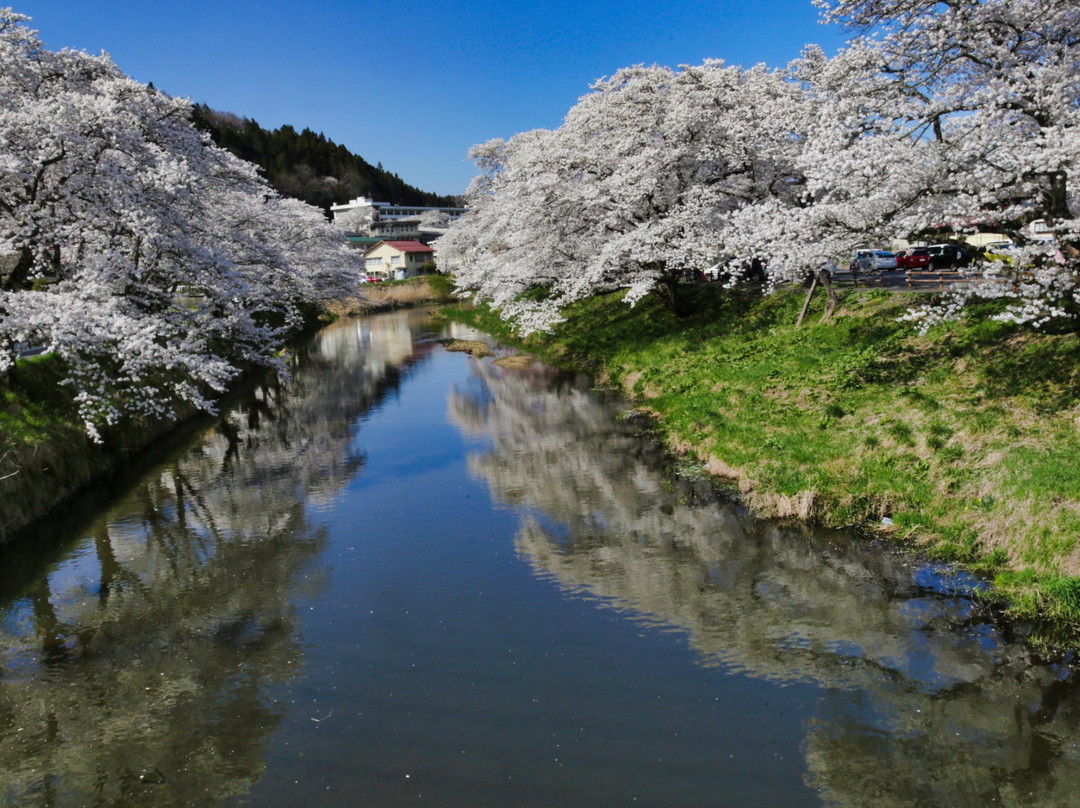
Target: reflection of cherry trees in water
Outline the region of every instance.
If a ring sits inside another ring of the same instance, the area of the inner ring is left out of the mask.
[[[954,593],[956,579],[880,547],[838,536],[820,538],[787,526],[742,521],[734,507],[689,482],[664,476],[632,419],[619,419],[618,406],[597,400],[578,384],[549,385],[550,380],[477,362],[475,389],[454,392],[449,407],[460,428],[489,438],[491,450],[470,458],[470,471],[488,482],[495,499],[527,508],[515,543],[539,573],[648,622],[683,629],[704,662],[782,682],[813,682],[823,689],[815,717],[808,723],[804,747],[811,780],[831,803],[847,805],[1065,805],[1080,789],[1080,699],[1075,675],[1067,664],[1046,661],[991,622],[970,598]]]
[[[317,559],[326,539],[308,517],[306,502],[330,498],[362,468],[364,458],[352,447],[357,418],[398,385],[402,366],[416,358],[349,320],[332,327],[291,358],[293,380],[257,385],[195,446],[145,478],[62,559],[36,575],[34,583],[0,605],[0,805],[212,805],[245,791],[262,776],[264,749],[286,710],[275,700],[302,665],[295,600],[323,586],[327,572]]]

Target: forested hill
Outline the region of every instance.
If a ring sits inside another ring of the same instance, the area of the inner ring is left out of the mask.
[[[329,207],[362,196],[402,205],[435,206],[452,206],[457,204],[454,197],[425,192],[404,182],[395,174],[370,164],[344,147],[306,128],[298,133],[292,126],[286,125],[272,131],[265,130],[254,121],[197,104],[194,109],[194,123],[210,134],[215,143],[241,158],[261,167],[268,181],[282,194],[302,200],[329,212]]]

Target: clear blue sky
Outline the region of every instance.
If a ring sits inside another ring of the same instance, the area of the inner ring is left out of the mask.
[[[286,124],[319,132],[421,189],[444,194],[462,193],[475,172],[466,155],[470,145],[540,127],[555,128],[593,80],[632,64],[691,65],[708,58],[722,58],[731,64],[783,66],[812,41],[833,54],[845,36],[836,26],[821,26],[810,0],[631,0],[625,3],[596,0],[501,0],[403,0],[361,3],[354,0],[264,0],[256,4],[224,0],[11,0],[14,10],[29,15],[48,48],[107,52],[124,72],[169,93],[253,119],[268,129]]]

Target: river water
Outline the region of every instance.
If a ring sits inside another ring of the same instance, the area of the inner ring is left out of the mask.
[[[439,338],[475,335],[415,312],[337,322],[292,356],[292,381],[257,384],[226,413],[109,490],[91,492],[92,506],[0,553],[0,803],[13,806],[680,806],[811,805],[896,806],[1073,805],[1080,790],[1080,695],[1071,658],[1042,658],[969,598],[974,582],[853,537],[752,520],[691,475],[672,475],[655,440],[622,401],[592,392],[588,380],[535,366],[515,370],[445,349]]]

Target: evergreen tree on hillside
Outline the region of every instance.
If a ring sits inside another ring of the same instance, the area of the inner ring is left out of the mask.
[[[321,208],[329,215],[330,206],[362,196],[404,205],[433,206],[453,206],[458,204],[455,197],[426,192],[407,184],[395,174],[384,170],[381,164],[373,166],[344,147],[307,128],[298,133],[290,124],[271,131],[264,129],[255,121],[229,113],[216,111],[201,103],[194,106],[193,116],[196,126],[210,134],[216,144],[237,156],[260,167],[268,181],[281,193]]]

